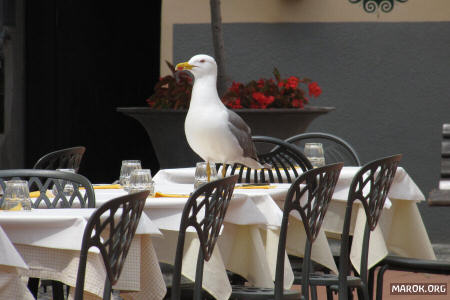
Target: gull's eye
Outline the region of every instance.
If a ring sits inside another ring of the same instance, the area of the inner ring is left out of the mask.
[[[200,63],[204,63],[205,61],[203,58],[201,61],[200,59]]]

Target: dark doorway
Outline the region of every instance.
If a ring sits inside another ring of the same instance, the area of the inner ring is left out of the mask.
[[[41,155],[57,149],[79,145],[85,145],[87,149],[79,172],[86,176],[93,182],[110,182],[118,178],[121,160],[126,159],[141,159],[144,168],[151,168],[154,174],[158,167],[150,141],[145,131],[135,120],[116,112],[116,107],[127,106],[146,106],[145,99],[150,95],[159,75],[160,23],[161,1],[141,1],[131,2],[95,1],[52,0],[48,1],[26,1],[26,111],[27,115],[26,134],[26,166],[31,167]]]

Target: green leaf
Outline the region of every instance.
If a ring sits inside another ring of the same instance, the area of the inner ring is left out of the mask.
[[[279,82],[281,77],[280,74],[279,70],[275,67],[274,66],[273,74],[275,77],[277,81],[278,82]]]

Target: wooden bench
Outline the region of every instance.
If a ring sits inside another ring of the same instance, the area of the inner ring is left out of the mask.
[[[443,133],[441,155],[441,178],[439,184],[439,188],[431,191],[428,198],[428,204],[431,206],[450,206],[450,124],[443,124]]]

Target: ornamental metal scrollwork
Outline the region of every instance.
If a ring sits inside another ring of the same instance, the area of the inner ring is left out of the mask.
[[[383,12],[387,13],[393,10],[394,4],[395,1],[402,3],[404,3],[408,1],[408,0],[349,0],[349,2],[354,4],[362,2],[364,10],[369,13],[373,13],[373,12],[377,11],[378,8]]]

